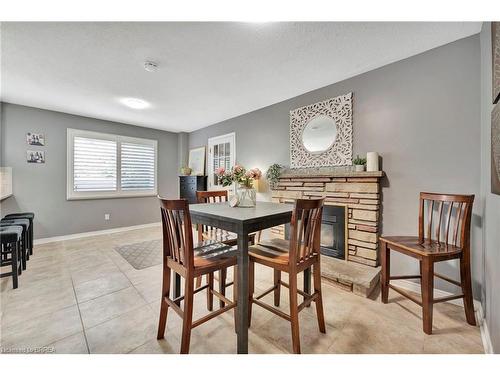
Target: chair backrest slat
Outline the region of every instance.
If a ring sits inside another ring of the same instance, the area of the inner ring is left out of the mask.
[[[308,259],[313,256],[318,255],[320,250],[320,235],[323,203],[323,199],[317,199],[307,200],[299,199],[295,201],[295,206],[290,225],[290,252],[289,257],[291,265],[296,265]]]
[[[431,243],[435,243],[439,246],[453,245],[464,249],[469,246],[470,240],[470,230],[472,210],[474,195],[436,194],[438,193],[420,193],[419,230],[419,239],[421,243],[427,242]],[[433,220],[435,204],[437,207],[437,219]],[[444,221],[443,214],[447,210]],[[425,213],[426,206],[428,211],[426,216]],[[427,224],[427,231],[425,231],[425,224]],[[427,223],[424,222],[427,216]]]
[[[197,203],[217,203],[226,202],[228,199],[228,190],[221,190],[219,191],[196,191]],[[224,234],[224,231],[219,228],[200,224],[197,225],[198,239],[199,242],[203,241],[203,235],[209,238],[216,238],[220,234]]]
[[[194,269],[193,248],[193,244],[191,222],[188,203],[186,199],[174,200],[168,200],[159,198],[161,211],[163,235],[163,243],[164,265],[169,257],[172,260],[185,268],[190,272]]]

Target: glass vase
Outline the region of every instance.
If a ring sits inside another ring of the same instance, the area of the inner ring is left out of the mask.
[[[244,186],[240,186],[237,190],[237,194],[239,203],[238,202],[238,207],[255,207],[256,203],[256,190],[253,188]]]

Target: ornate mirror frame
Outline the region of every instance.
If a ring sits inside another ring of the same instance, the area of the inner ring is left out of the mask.
[[[352,165],[352,92],[347,94],[335,97],[290,111],[290,164],[291,168],[323,167]],[[335,141],[328,149],[323,152],[310,152],[303,146],[302,137],[305,127],[311,120],[319,115],[323,115],[333,119],[337,127],[337,135]]]

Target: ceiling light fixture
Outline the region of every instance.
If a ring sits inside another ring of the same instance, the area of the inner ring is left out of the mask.
[[[123,104],[131,108],[136,109],[143,109],[147,108],[151,106],[150,103],[144,100],[138,98],[128,97],[126,98],[121,98],[120,101]]]

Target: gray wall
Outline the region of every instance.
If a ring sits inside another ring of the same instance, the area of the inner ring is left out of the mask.
[[[258,167],[264,170],[273,163],[289,164],[289,110],[352,91],[354,96],[353,130],[354,154],[364,154],[368,151],[378,151],[383,157],[383,168],[387,174],[383,189],[383,234],[417,234],[418,192],[423,191],[450,192],[480,194],[480,100],[478,95],[480,78],[480,49],[479,36],[475,35],[424,53],[256,111],[190,133],[189,144],[191,148],[207,144],[207,138],[235,131],[236,139],[237,161],[248,167]],[[481,204],[476,204],[474,209],[473,230],[473,269],[476,298],[480,297],[480,283],[482,279],[481,238]],[[416,261],[394,255],[393,266],[396,272],[413,272],[418,269]],[[458,271],[456,264],[439,264],[437,270],[458,277]],[[454,291],[448,285],[439,283],[437,287]],[[269,197],[269,193],[263,193],[260,198],[265,199]]]
[[[487,324],[495,353],[500,353],[500,294],[497,289],[500,283],[500,195],[492,194],[490,182],[491,172],[491,125],[492,95],[491,26],[490,22],[484,22],[481,34],[481,98],[482,160],[481,177],[483,197],[482,202],[484,209],[483,223],[484,233],[485,267],[484,281],[483,304]]]
[[[177,173],[178,167],[177,134],[134,126],[11,104],[3,102],[1,118],[2,124],[1,134],[2,164],[13,168],[13,189],[14,195],[1,202],[1,215],[22,211],[32,211],[36,213],[35,238],[41,238],[156,222],[160,221],[158,202],[156,197],[127,198],[66,201],[66,128],[72,128],[103,132],[134,137],[140,137],[158,140],[158,180],[159,194],[169,197],[177,197]],[[46,155],[46,164],[27,164],[25,155],[27,148],[44,150]],[[45,133],[46,147],[32,147],[27,145],[25,138],[27,132]],[[111,213],[111,220],[104,221],[104,213]]]

